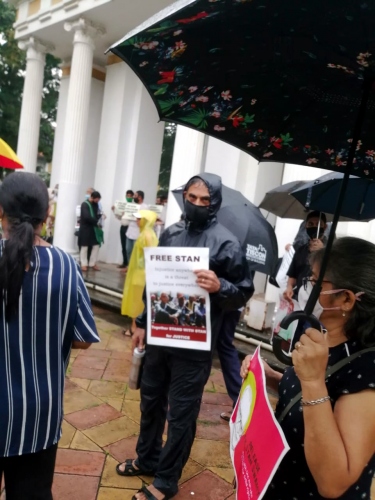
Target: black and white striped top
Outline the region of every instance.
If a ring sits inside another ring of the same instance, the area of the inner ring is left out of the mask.
[[[68,363],[73,340],[92,343],[100,341],[96,328],[89,298],[80,270],[72,257],[56,247],[34,247],[29,269],[25,274],[19,306],[19,314],[9,322],[5,322],[4,305],[0,305],[3,309],[0,319],[0,457],[5,457],[33,453],[52,446],[60,439],[63,414],[63,398],[65,373]],[[3,248],[3,242],[0,247],[0,254]]]

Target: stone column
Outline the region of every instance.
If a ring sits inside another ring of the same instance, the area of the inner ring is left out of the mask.
[[[168,197],[168,202],[166,218],[166,227],[179,221],[181,216],[181,210],[172,192],[172,190],[177,188],[187,183],[190,178],[202,172],[204,159],[205,147],[205,135],[200,132],[184,126],[178,125],[176,134],[170,182],[170,189]]]
[[[64,143],[60,178],[54,241],[55,245],[70,253],[74,253],[76,249],[74,231],[76,206],[80,201],[80,187],[83,167],[89,112],[92,69],[95,37],[105,32],[103,28],[81,18],[75,21],[65,23],[65,30],[74,32],[73,52],[66,114]]]
[[[53,47],[44,45],[32,36],[27,40],[19,42],[19,47],[27,52],[26,61],[27,59],[22,102],[18,140],[17,153],[24,166],[25,170],[31,172],[36,172],[40,127],[42,97],[44,73],[45,61],[45,55],[47,51],[53,50]]]

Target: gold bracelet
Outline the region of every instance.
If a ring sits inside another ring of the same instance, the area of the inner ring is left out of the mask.
[[[307,400],[301,399],[301,406],[314,406],[331,400],[330,396],[326,396],[315,400]]]

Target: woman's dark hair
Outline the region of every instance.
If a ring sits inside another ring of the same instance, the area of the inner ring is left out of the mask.
[[[349,339],[357,340],[364,346],[371,346],[375,345],[375,245],[362,239],[353,237],[343,237],[336,240],[333,245],[329,257],[325,278],[333,284],[334,289],[345,289],[350,290],[355,293],[363,292],[356,303],[344,327],[346,335]],[[321,265],[324,253],[324,248],[312,254],[311,263]]]
[[[5,304],[5,317],[8,322],[18,311],[19,298],[23,281],[25,269],[30,261],[35,235],[35,228],[41,224],[47,217],[49,202],[47,187],[43,180],[35,174],[18,172],[7,176],[0,187],[0,206],[3,212],[3,217],[7,217],[9,235],[3,246],[3,250],[0,260],[0,295]],[[0,307],[0,316],[4,309]]]

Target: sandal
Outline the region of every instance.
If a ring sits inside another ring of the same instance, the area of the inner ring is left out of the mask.
[[[116,467],[116,472],[121,476],[135,476],[140,475],[151,476],[155,475],[153,471],[147,471],[143,470],[140,468],[136,469],[133,464],[134,460],[132,459],[128,459],[124,461],[125,467],[125,468],[126,469],[122,470],[118,467],[123,464],[118,464]]]
[[[220,418],[225,421],[229,423],[230,421],[230,416],[228,416],[228,413],[224,412],[220,414]]]
[[[123,330],[123,335],[130,338],[134,335],[134,331],[131,330],[131,328],[126,329],[128,330]]]
[[[147,500],[157,500],[157,499],[147,488],[145,484],[141,489],[136,492],[139,493],[143,493],[145,496]],[[174,497],[173,496],[169,496],[164,494],[164,499],[162,500],[168,500]],[[132,498],[132,500],[138,500],[136,496],[134,495]]]

